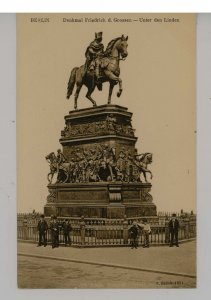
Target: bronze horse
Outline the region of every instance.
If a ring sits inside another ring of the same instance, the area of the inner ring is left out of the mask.
[[[50,166],[50,171],[47,176],[47,178],[50,184],[52,183],[54,175],[55,174],[57,173],[57,179],[56,183],[65,183],[68,181],[71,164],[70,162],[65,162],[60,165],[58,165],[57,158],[54,152],[52,152],[45,157],[48,162]]]
[[[56,156],[54,152],[52,152],[45,157],[48,162],[50,166],[50,171],[47,176],[47,178],[50,184],[51,184],[55,173],[57,172],[57,160]]]
[[[151,164],[152,162],[152,154],[150,153],[145,153],[138,155],[139,157],[139,164],[138,168],[139,166],[140,176],[142,172],[143,173],[145,180],[146,184],[148,182],[147,180],[146,173],[149,173],[151,176],[151,180],[153,176],[151,171],[147,168],[148,164]]]
[[[120,96],[123,90],[122,85],[122,81],[120,77],[119,78],[120,72],[119,61],[125,59],[128,54],[127,49],[128,43],[127,45],[128,36],[126,37],[122,36],[114,39],[110,41],[101,59],[101,64],[102,75],[100,79],[100,83],[108,82],[110,83],[108,99],[108,104],[112,103],[111,102],[111,97],[114,86],[119,83],[119,90],[117,93],[117,97],[121,97]],[[96,107],[96,103],[91,96],[94,91],[97,84],[97,80],[96,75],[94,71],[88,71],[86,64],[79,67],[75,67],[72,71],[69,79],[66,98],[69,99],[72,94],[75,83],[76,85],[76,91],[74,97],[75,101],[74,108],[77,109],[77,100],[81,89],[84,84],[88,89],[86,96],[92,103]]]

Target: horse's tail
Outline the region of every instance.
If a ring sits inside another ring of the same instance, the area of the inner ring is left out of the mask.
[[[72,94],[74,87],[76,79],[76,73],[79,68],[77,67],[76,67],[72,69],[68,84],[67,90],[67,94],[66,98],[69,99]]]

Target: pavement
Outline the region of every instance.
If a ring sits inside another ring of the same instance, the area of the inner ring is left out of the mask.
[[[147,273],[153,273],[171,276],[179,276],[183,278],[189,278],[196,279],[196,241],[181,244],[179,248],[175,247],[167,247],[169,246],[132,249],[128,247],[118,247],[96,248],[85,248],[61,247],[52,249],[50,246],[44,247],[38,247],[34,244],[18,242],[18,256],[21,262],[24,257],[29,259],[32,258],[35,260],[46,260],[63,263],[67,265],[67,263],[77,264],[110,268],[114,268],[119,270],[136,271]]]
[[[125,269],[114,267],[91,264],[87,264],[47,259],[25,256],[18,256],[18,287],[20,288],[41,289],[39,288],[45,289],[49,288],[53,289],[66,288],[71,289],[82,288],[86,290],[86,295],[93,296],[93,290],[87,290],[88,289],[94,289],[98,288],[105,289],[123,288],[132,289],[154,288],[159,289],[166,288],[164,289],[179,288],[196,288],[196,279],[180,276],[154,273],[137,270]]]

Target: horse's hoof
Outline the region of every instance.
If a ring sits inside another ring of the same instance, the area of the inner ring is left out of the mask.
[[[96,107],[98,105],[95,103],[94,102],[93,107]]]
[[[117,92],[117,97],[120,97],[121,96],[121,92]]]

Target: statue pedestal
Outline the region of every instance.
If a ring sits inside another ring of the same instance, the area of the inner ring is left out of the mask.
[[[131,123],[132,113],[128,112],[127,108],[116,105],[103,105],[98,107],[72,111],[65,118],[65,127],[61,134],[60,142],[63,148],[63,153],[67,160],[67,164],[68,176],[64,182],[48,185],[49,193],[44,210],[46,217],[55,214],[58,216],[90,217],[107,218],[123,218],[125,214],[127,217],[146,216],[156,216],[156,207],[152,201],[152,197],[149,193],[151,189],[151,183],[141,183],[137,165],[133,163],[137,153],[135,146],[137,139],[134,134],[134,130]]]
[[[105,145],[109,147],[109,149],[114,148],[116,157],[118,157],[120,152],[122,149],[133,154],[135,149],[135,145],[137,138],[135,137],[131,122],[132,113],[128,112],[126,107],[115,105],[103,105],[101,106],[73,111],[71,111],[65,118],[66,127],[61,133],[61,137],[60,142],[63,147],[63,153],[68,160],[73,159],[77,160],[76,154],[80,151],[89,150],[93,151],[98,146]]]
[[[83,215],[85,217],[112,218],[123,218],[125,214],[127,217],[144,216],[156,216],[156,207],[152,202],[152,197],[149,193],[152,184],[140,183],[105,183],[97,182],[95,183],[88,183],[84,184],[76,183],[70,183],[47,185],[50,193],[47,199],[47,203],[44,208],[45,215],[48,216],[55,214],[58,216],[68,216],[79,217]]]

